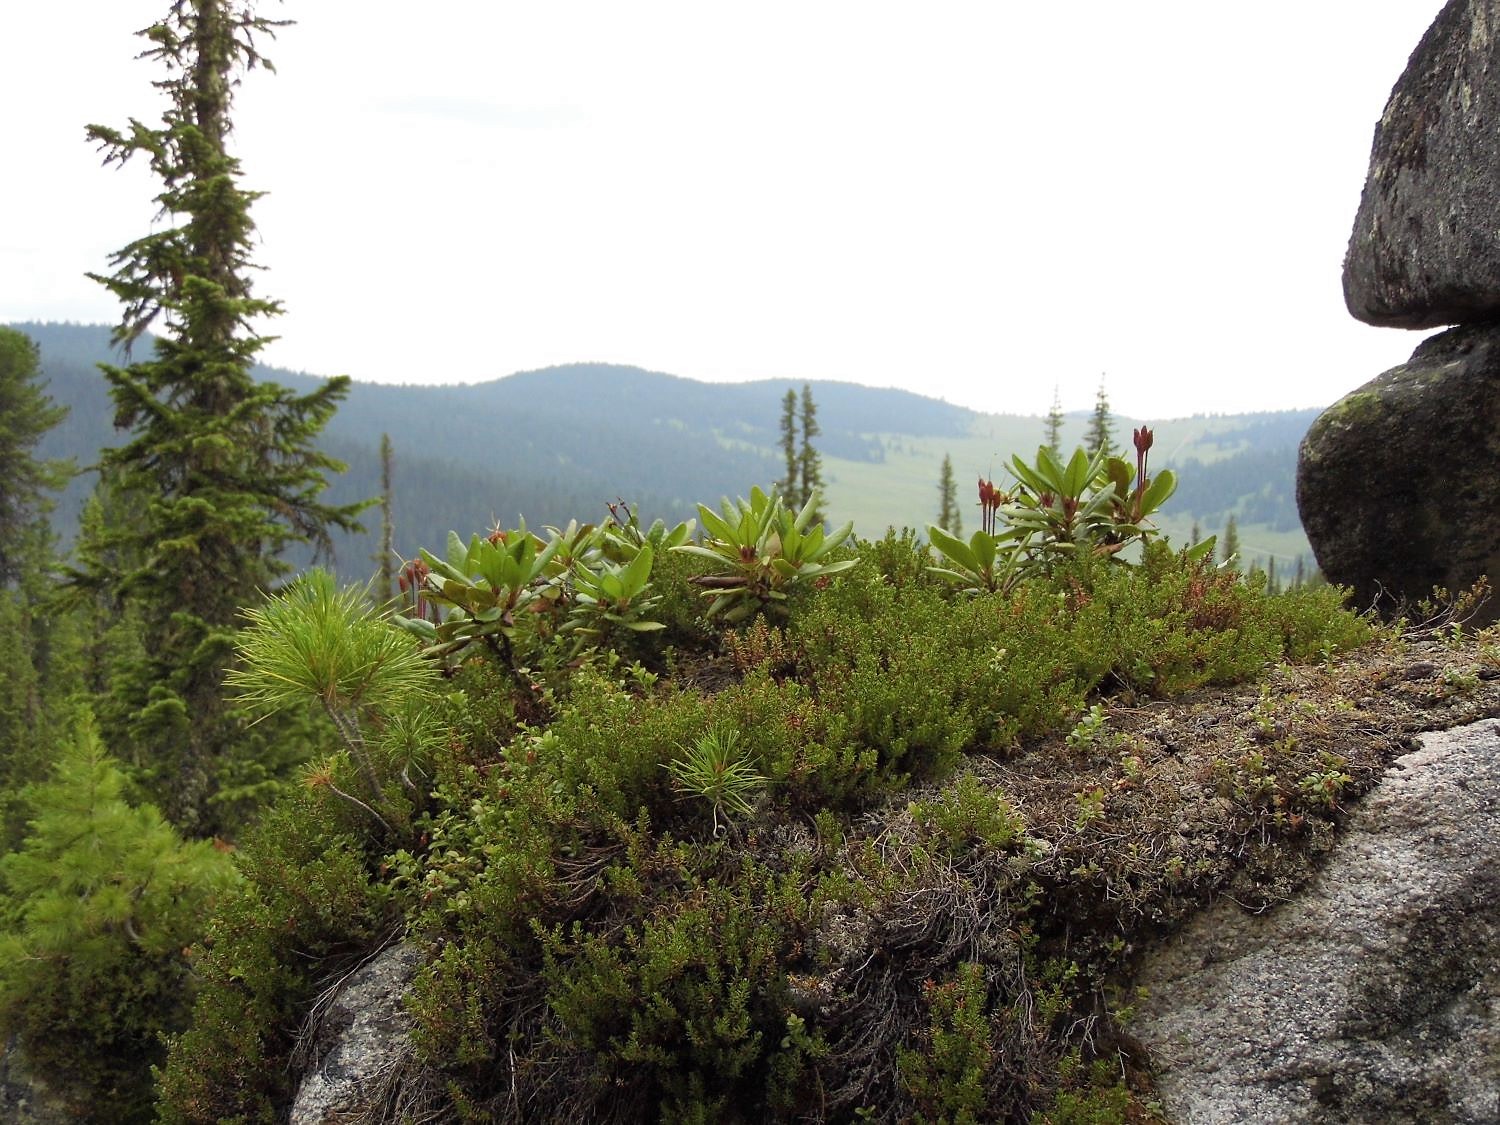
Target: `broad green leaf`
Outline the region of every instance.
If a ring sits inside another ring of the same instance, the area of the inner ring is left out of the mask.
[[[528,582],[539,574],[555,555],[560,545],[559,541],[554,540],[543,548],[540,554],[535,556],[531,565],[531,572],[527,577]],[[534,551],[535,539],[528,540]]]
[[[848,521],[826,536],[825,542],[818,552],[821,554],[826,553],[839,546],[843,543],[853,534],[854,526],[853,521]]]
[[[468,564],[468,550],[465,544],[456,531],[450,530],[448,534],[447,545],[447,562],[457,570],[464,570]]]
[[[971,540],[970,546],[974,557],[979,565],[975,568],[981,575],[988,574],[993,567],[996,555],[996,543],[995,538],[981,530],[975,533]]]
[[[662,536],[659,541],[662,547],[669,549],[673,548],[685,542],[691,536],[693,529],[693,521],[686,521],[679,524],[669,532]]]
[[[1057,492],[1061,480],[1055,482],[1049,480],[1045,470],[1041,474],[1034,470],[1017,454],[1012,457],[1012,472],[1019,482],[1034,493],[1039,494],[1050,491]],[[1045,455],[1050,461],[1050,456],[1044,448],[1038,452],[1039,465]]]
[[[971,583],[975,582],[977,577],[976,573],[963,573],[943,567],[931,566],[927,568],[929,573],[936,574],[958,582]]]
[[[427,563],[432,574],[440,580],[445,578],[463,582],[469,582],[469,576],[460,569],[454,567],[450,564],[425,550],[420,550],[420,557]]]
[[[710,548],[692,544],[684,544],[671,549],[680,553],[691,554],[711,559],[718,562],[723,562],[732,558],[732,561],[738,562],[738,555],[736,551],[732,556],[724,551],[716,551]]]
[[[713,537],[725,542],[735,543],[740,542],[734,527],[705,506],[699,505],[699,513],[705,530]]]
[[[429,621],[419,618],[409,618],[398,614],[392,616],[393,623],[402,628],[425,640],[434,640],[437,635],[436,627]]]
[[[1151,480],[1142,498],[1142,514],[1152,514],[1174,493],[1177,486],[1177,479],[1172,470],[1163,469]]]
[[[1062,493],[1069,497],[1076,498],[1081,497],[1093,477],[1090,459],[1082,447],[1078,447],[1075,451],[1064,473]]]
[[[816,490],[813,494],[809,497],[800,512],[796,514],[794,525],[797,531],[801,531],[807,528],[815,511],[818,498]]]
[[[1048,446],[1039,446],[1035,463],[1037,472],[1046,491],[1062,491],[1065,474],[1063,465]]]
[[[930,525],[928,529],[929,540],[946,558],[971,571],[976,572],[980,570],[980,564],[976,555],[969,545],[941,528]]]

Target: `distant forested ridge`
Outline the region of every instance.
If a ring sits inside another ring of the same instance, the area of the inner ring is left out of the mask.
[[[717,385],[624,366],[594,363],[560,366],[469,385],[395,386],[356,382],[326,430],[320,445],[349,466],[325,494],[334,505],[374,497],[380,492],[380,434],[390,433],[394,449],[395,550],[409,558],[421,547],[441,548],[450,529],[466,534],[524,518],[533,526],[603,518],[606,502],[621,498],[639,506],[644,518],[689,519],[696,503],[744,493],[753,484],[768,485],[782,475],[778,425],[786,379]],[[971,503],[969,482],[977,474],[1000,474],[1012,451],[1030,454],[1042,436],[1042,420],[977,412],[905,391],[813,380],[821,430],[817,442],[829,474],[830,518],[854,518],[862,535],[880,535],[886,524],[923,526],[937,515],[940,461],[951,447],[963,505]],[[1178,468],[1181,484],[1170,510],[1212,532],[1234,511],[1241,525],[1262,524],[1279,531],[1299,528],[1292,491],[1296,446],[1317,411],[1180,420],[1162,428],[1175,436],[1159,443],[1160,465]],[[81,467],[93,464],[100,448],[119,442],[98,362],[117,361],[106,325],[13,324],[38,343],[50,395],[71,413],[40,445],[39,456],[76,458]],[[363,535],[341,535],[335,542],[337,568],[349,578],[373,573],[380,518],[371,512]],[[85,472],[66,491],[54,519],[66,543],[93,481]],[[311,375],[257,367],[256,375],[302,391],[320,382]],[[1136,420],[1119,417],[1121,432]]]
[[[1191,456],[1174,460],[1180,484],[1172,502],[1175,511],[1188,513],[1209,529],[1219,527],[1231,512],[1241,524],[1263,524],[1275,531],[1295,531],[1302,527],[1295,500],[1295,477],[1298,446],[1319,410],[1310,409],[1247,417],[1243,425],[1214,435],[1220,456],[1210,459]]]

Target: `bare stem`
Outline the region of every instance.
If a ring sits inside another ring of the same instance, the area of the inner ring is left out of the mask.
[[[327,786],[333,793],[365,811],[379,823],[386,832],[393,835],[394,832],[389,823],[371,806],[353,795],[342,790],[330,781]]]

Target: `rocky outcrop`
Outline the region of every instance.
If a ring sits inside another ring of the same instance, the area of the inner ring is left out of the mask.
[[[1408,362],[1383,374],[1340,400],[1315,421],[1302,443],[1297,476],[1297,498],[1303,524],[1323,572],[1330,580],[1353,587],[1359,607],[1384,599],[1428,597],[1436,585],[1458,594],[1485,574],[1500,578],[1500,326],[1461,326],[1422,343]],[[1492,620],[1498,605],[1487,606]]]
[[[1371,324],[1414,328],[1461,325],[1420,345],[1408,363],[1390,370],[1336,403],[1311,428],[1299,455],[1297,497],[1308,539],[1325,575],[1354,588],[1362,606],[1380,597],[1392,605],[1429,597],[1435,585],[1460,594],[1485,575],[1500,578],[1500,441],[1494,433],[1500,338],[1500,0],[1449,0],[1425,35],[1395,86],[1376,131],[1369,171],[1344,267],[1344,291],[1351,314]]]
[[[1500,0],[1450,0],[1430,27],[1395,86],[1376,129],[1368,175],[1345,262],[1343,280],[1346,303],[1353,317],[1374,325],[1420,328],[1469,322],[1500,316],[1500,51]]]
[[[0,1046],[0,1120],[10,1125],[62,1125],[80,1120],[83,1115],[77,1103],[32,1074],[16,1041],[12,1039]]]
[[[1490,721],[1421,738],[1419,749],[1398,759],[1358,808],[1325,868],[1296,899],[1256,916],[1223,899],[1144,961],[1137,982],[1148,991],[1131,1028],[1152,1055],[1159,1096],[1173,1121],[1188,1125],[1257,1121],[1337,1123],[1492,1123],[1500,1120],[1500,802],[1500,722]]]
[[[302,1053],[306,1071],[290,1114],[290,1125],[324,1125],[403,1120],[403,1103],[412,1095],[409,1084],[412,1047],[409,1034],[412,1023],[403,1006],[404,995],[422,959],[411,945],[395,945],[375,956],[330,994],[314,1014]]]

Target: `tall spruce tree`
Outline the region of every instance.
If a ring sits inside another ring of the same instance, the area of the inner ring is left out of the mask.
[[[1113,451],[1112,418],[1102,376],[1097,393],[1095,407],[1087,428],[1085,445],[1091,456],[1102,450],[1107,454]]]
[[[820,495],[823,485],[821,458],[812,441],[821,431],[816,419],[816,407],[811,394],[810,384],[804,383],[800,400],[800,415],[801,431],[798,461],[800,473],[799,508]],[[819,503],[814,509],[809,526],[814,526],[823,522],[825,517]]]
[[[113,584],[78,581],[86,575],[128,573],[141,566],[147,552],[121,530],[144,523],[148,497],[121,487],[119,472],[105,469],[82,510],[72,572],[76,587],[68,605],[70,617],[89,639],[80,656],[80,677],[84,694],[94,701],[92,710],[102,731],[127,732],[134,710],[133,701],[147,694],[152,666],[147,660],[141,606],[136,600],[125,600]],[[139,773],[143,763],[122,735],[118,756],[126,766]]]
[[[37,459],[35,446],[68,412],[47,397],[40,381],[38,351],[32,339],[17,331],[0,326],[0,853],[18,844],[29,809],[22,792],[24,786],[43,777],[57,748],[60,703],[80,686],[72,656],[80,641],[75,623],[49,607],[55,545],[47,517],[54,503],[49,493],[64,486],[72,471],[70,462]]]
[[[1055,386],[1053,400],[1048,414],[1045,421],[1045,446],[1055,458],[1061,460],[1061,437],[1064,420],[1064,416],[1061,406],[1059,389]]]
[[[802,502],[799,498],[801,486],[797,439],[797,395],[793,389],[788,389],[782,401],[781,431],[781,441],[786,467],[786,476],[779,484],[784,500],[789,506],[800,509]]]
[[[1228,568],[1237,570],[1241,569],[1240,556],[1241,547],[1238,533],[1236,517],[1231,514],[1227,519],[1222,538],[1219,545],[1221,563]]]
[[[941,469],[939,489],[940,495],[940,509],[936,525],[956,536],[961,535],[961,518],[957,497],[957,490],[950,456],[945,453]]]
[[[37,544],[39,528],[53,505],[48,492],[64,487],[73,469],[69,462],[36,459],[33,452],[40,439],[66,416],[68,408],[56,406],[39,385],[38,350],[30,338],[17,331],[0,326],[0,586],[11,586],[22,574],[27,554]]]
[[[140,562],[123,573],[80,571],[79,582],[108,587],[140,607],[145,637],[145,674],[116,681],[131,717],[128,731],[107,733],[113,745],[122,733],[149,768],[150,789],[176,824],[196,834],[220,829],[211,810],[223,763],[244,737],[244,721],[224,699],[222,680],[239,614],[287,569],[276,557],[291,542],[311,543],[320,554],[330,551],[330,528],[356,529],[359,506],[333,507],[319,502],[327,472],[343,468],[312,445],[347,390],[347,378],[334,379],[307,396],[251,379],[250,367],[265,341],[253,324],[280,311],[279,303],[253,294],[251,205],[259,194],[241,187],[239,162],[229,152],[232,100],[243,72],[267,64],[258,45],[282,24],[258,16],[240,0],[173,0],[164,19],[140,33],[151,45],[142,53],[167,71],[155,84],[170,101],[158,128],[132,119],[125,131],[94,125],[88,131],[112,165],[143,157],[163,186],[156,199],[164,222],[111,257],[112,274],[93,276],[120,299],[125,309],[115,339],[129,349],[154,322],[161,333],[153,356],[122,367],[104,366],[119,428],[132,432],[128,444],[103,452],[103,466],[117,473],[123,487],[149,497],[142,521],[108,533],[139,554]]]
[[[394,552],[393,456],[393,449],[389,433],[382,433],[380,448],[381,474],[381,493],[379,502],[381,514],[381,534],[378,558],[378,597],[381,605],[386,606],[393,603],[397,595],[396,559]]]

